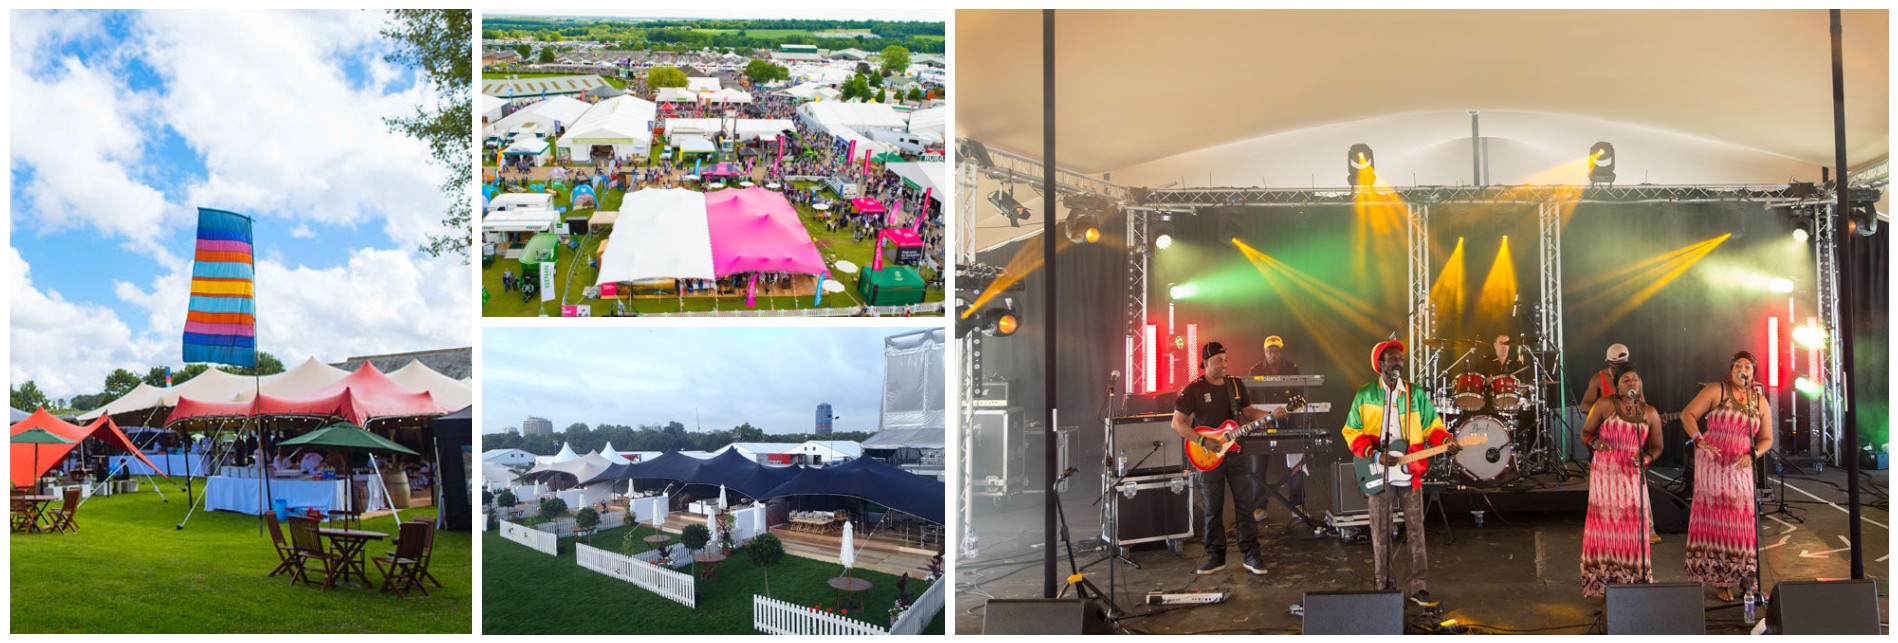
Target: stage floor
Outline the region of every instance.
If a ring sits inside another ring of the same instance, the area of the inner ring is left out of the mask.
[[[1204,549],[1194,540],[1185,544],[1183,558],[1163,548],[1134,549],[1128,557],[1143,568],[1114,564],[1116,602],[1136,616],[1122,621],[1134,631],[1161,634],[1218,633],[1297,633],[1302,621],[1287,611],[1307,591],[1372,590],[1371,545],[1348,544],[1333,536],[1316,536],[1301,524],[1289,528],[1283,509],[1275,506],[1260,536],[1269,574],[1255,578],[1242,569],[1237,551],[1229,551],[1227,569],[1215,575],[1195,576]],[[1429,525],[1430,589],[1443,614],[1434,620],[1454,618],[1476,630],[1515,633],[1581,634],[1592,631],[1604,601],[1581,597],[1579,571],[1582,523],[1581,513],[1488,512],[1480,529],[1469,513],[1451,509],[1452,539],[1433,510]],[[1038,495],[998,511],[981,498],[975,523],[982,547],[978,561],[956,561],[956,633],[980,634],[986,599],[1040,597],[1043,586],[1041,537],[1042,509]],[[1787,477],[1789,508],[1805,521],[1771,514],[1762,523],[1763,577],[1768,590],[1778,581],[1846,578],[1850,572],[1844,541],[1848,522],[1843,503],[1844,472],[1828,468],[1824,475]],[[1867,505],[1862,514],[1867,577],[1890,578],[1888,512]],[[1666,534],[1654,550],[1657,582],[1684,582],[1685,534]],[[1074,535],[1089,540],[1098,530],[1095,496],[1071,493],[1062,496]],[[1223,591],[1228,599],[1219,605],[1151,608],[1141,603],[1148,592]],[[1723,607],[1706,591],[1710,633],[1743,634],[1739,602]],[[1077,559],[1092,582],[1106,590],[1109,575],[1104,551],[1076,548]],[[1408,571],[1408,556],[1399,544],[1395,575],[1400,586]],[[1889,621],[1888,585],[1880,584],[1881,621]],[[1057,585],[1070,573],[1065,555],[1059,559]],[[1413,621],[1425,618],[1420,607],[1407,607]],[[1883,484],[1888,471],[1867,472]]]

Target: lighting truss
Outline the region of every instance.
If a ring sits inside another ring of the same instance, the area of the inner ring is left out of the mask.
[[[1788,186],[1731,185],[1727,186],[1670,186],[1648,185],[1622,186],[1558,186],[1424,186],[1380,188],[1377,195],[1392,195],[1388,202],[1398,202],[1431,204],[1465,202],[1498,203],[1538,203],[1550,201],[1611,202],[1621,203],[1654,201],[1695,202],[1736,201],[1797,202]],[[1281,189],[1257,188],[1159,189],[1150,193],[1144,203],[1150,205],[1222,206],[1227,205],[1349,205],[1361,201],[1351,188]]]

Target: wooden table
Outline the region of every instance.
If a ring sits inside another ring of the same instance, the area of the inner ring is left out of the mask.
[[[643,541],[651,548],[656,550],[661,548],[671,541],[671,537],[663,534],[655,534],[644,538]]]
[[[10,497],[13,502],[21,505],[22,511],[27,517],[26,533],[35,533],[44,531],[41,526],[41,522],[46,506],[58,498],[48,495],[15,495]]]
[[[341,557],[342,572],[338,579],[345,581],[353,574],[362,581],[362,586],[371,587],[366,575],[365,549],[368,542],[384,540],[389,536],[383,533],[359,530],[324,528],[318,528],[318,534],[330,538],[333,544],[334,552]]]
[[[717,565],[728,558],[725,554],[716,552],[707,552],[705,553],[696,554],[692,557],[696,563],[705,564],[709,566],[701,573],[701,580],[717,581],[716,572]]]
[[[834,599],[840,607],[845,606],[850,594],[856,594],[860,609],[867,609],[867,594],[874,585],[869,581],[851,577],[838,577],[827,580],[828,584],[835,590]]]
[[[577,527],[572,529],[572,533],[576,539],[583,537],[588,539],[586,542],[590,543],[590,537],[598,528],[581,528]]]

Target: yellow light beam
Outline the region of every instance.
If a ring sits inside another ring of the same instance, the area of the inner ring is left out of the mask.
[[[1007,264],[1003,272],[960,316],[965,319],[981,308],[986,303],[1018,281],[1041,267],[1044,262],[1043,243],[1034,238],[1024,242]],[[1055,240],[1057,255],[1072,244],[1064,238],[1057,236]],[[1051,234],[1046,229],[1042,234]]]
[[[1512,255],[1509,248],[1508,237],[1503,236],[1496,257],[1491,266],[1480,291],[1477,306],[1477,313],[1484,315],[1506,315],[1513,303],[1518,290]]]
[[[1613,309],[1589,327],[1588,334],[1598,336],[1646,301],[1676,278],[1691,268],[1702,258],[1709,254],[1732,235],[1727,234],[1715,239],[1713,243],[1698,251],[1688,260],[1683,262],[1660,279],[1652,283]]]
[[[1464,239],[1460,237],[1455,247],[1429,291],[1432,301],[1436,302],[1451,314],[1453,319],[1461,319],[1465,305],[1465,280]]]

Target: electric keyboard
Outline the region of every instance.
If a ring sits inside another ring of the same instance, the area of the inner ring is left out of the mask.
[[[1299,410],[1290,412],[1291,415],[1306,414],[1329,413],[1331,409],[1330,402],[1317,402],[1315,403],[1309,403]],[[1259,403],[1251,406],[1267,412],[1272,412],[1286,405],[1282,403]]]
[[[1325,380],[1324,376],[1319,374],[1305,375],[1255,376],[1243,379],[1250,388],[1305,388],[1322,386]]]

